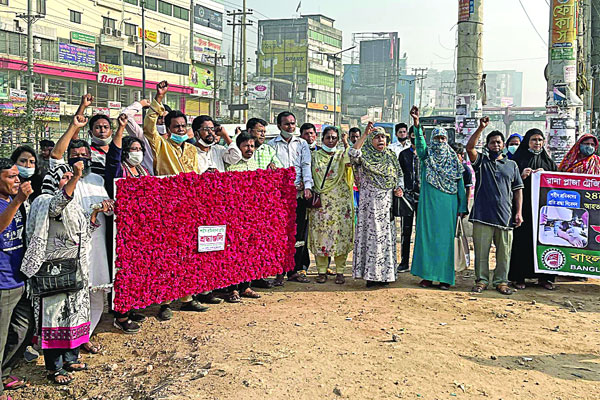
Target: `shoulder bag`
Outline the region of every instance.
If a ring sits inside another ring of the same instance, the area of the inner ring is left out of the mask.
[[[33,296],[45,297],[61,293],[67,293],[76,292],[84,288],[84,281],[80,263],[81,245],[81,232],[79,238],[78,250],[76,258],[62,258],[43,262],[39,270],[29,281]]]
[[[312,194],[312,198],[307,200],[307,208],[321,208],[322,206],[321,198],[320,193],[316,192],[313,189]],[[332,155],[330,159],[320,188],[322,190],[329,171],[334,157],[335,157],[335,153],[334,155]]]

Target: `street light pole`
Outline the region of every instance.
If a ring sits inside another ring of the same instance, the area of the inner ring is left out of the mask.
[[[352,47],[334,53],[318,52],[316,53],[326,55],[329,59],[333,59],[334,63],[334,94],[333,92],[334,98],[334,107],[333,114],[334,126],[337,126],[337,60],[337,56],[347,51],[354,49],[357,46],[352,46]]]
[[[145,0],[141,0],[142,29],[142,98],[146,99],[146,60],[145,37]]]

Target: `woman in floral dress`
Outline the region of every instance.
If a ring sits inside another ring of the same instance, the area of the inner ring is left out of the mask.
[[[349,179],[348,171],[351,167],[347,152],[347,136],[343,136],[344,149],[336,149],[339,139],[338,129],[334,127],[328,127],[323,131],[322,147],[312,153],[312,174],[314,182],[314,191],[320,194],[322,207],[309,209],[309,248],[315,256],[318,272],[317,283],[326,283],[329,258],[333,257],[336,267],[336,284],[345,284],[344,271],[347,258],[353,247],[354,215],[352,183]]]

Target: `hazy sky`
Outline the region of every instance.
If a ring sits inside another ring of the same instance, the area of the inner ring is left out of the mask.
[[[457,19],[458,15],[458,0],[314,0],[302,0],[301,14],[321,13],[336,20],[334,26],[343,31],[344,48],[350,47],[353,32],[377,32],[398,31],[400,36],[401,53],[407,52],[409,67],[428,67],[440,70],[453,69]],[[523,106],[544,106],[546,84],[543,74],[547,61],[547,49],[549,18],[548,0],[521,0],[535,27],[544,41],[540,38],[528,20],[519,0],[484,0],[484,37],[483,44],[484,70],[515,69],[524,73]],[[270,18],[288,18],[293,17],[299,0],[247,0],[247,6],[255,10],[252,20]],[[248,53],[253,55],[256,48],[257,34],[255,28],[250,28]],[[241,0],[224,0],[227,11],[241,6]],[[231,29],[225,29],[224,46],[227,52],[231,39]],[[348,63],[350,59],[349,51],[343,62]]]

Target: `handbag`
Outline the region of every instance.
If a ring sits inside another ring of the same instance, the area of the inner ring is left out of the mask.
[[[313,189],[311,199],[307,199],[307,208],[314,208],[314,209],[323,207],[322,206],[322,205],[320,193],[316,192]],[[335,156],[331,156],[324,176],[321,186],[320,190],[322,190],[333,160]]]
[[[458,217],[457,225],[455,234],[454,243],[454,261],[455,271],[458,272],[468,269],[467,268],[470,263],[470,255],[467,237],[466,236],[464,230],[462,219],[461,217]]]
[[[65,293],[76,292],[84,288],[84,281],[80,262],[81,244],[81,232],[79,238],[78,252],[76,258],[62,258],[43,262],[39,270],[29,281],[33,296],[45,297],[61,293]]]
[[[398,197],[393,194],[392,209],[392,217],[409,217],[413,216],[417,208],[418,202],[418,193],[412,192],[405,192],[403,197]]]

